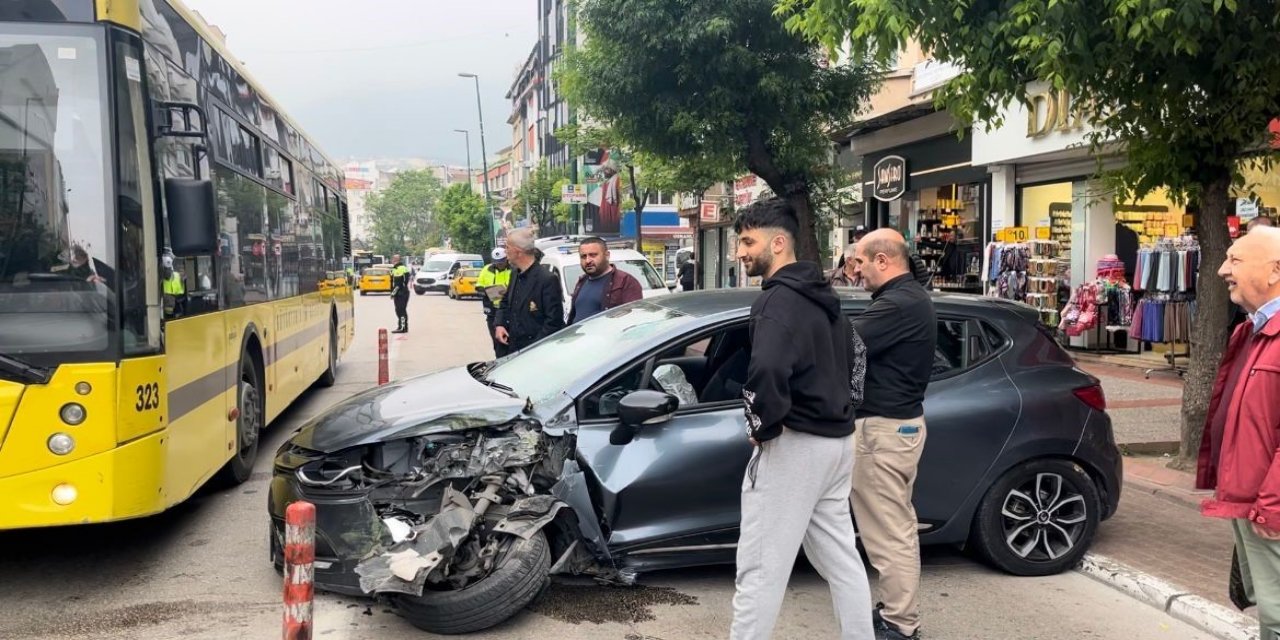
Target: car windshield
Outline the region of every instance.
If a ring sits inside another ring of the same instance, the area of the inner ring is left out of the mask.
[[[486,378],[510,388],[517,394],[536,403],[547,401],[571,386],[592,366],[598,364],[602,354],[626,350],[638,344],[651,343],[656,336],[690,320],[690,316],[652,304],[640,303],[602,313],[582,322],[567,327],[517,354],[499,362],[485,374]]]
[[[644,289],[665,289],[666,285],[649,262],[643,259],[629,259],[621,261],[611,262],[614,266],[635,277]],[[571,283],[576,282],[583,272],[580,264],[570,264],[565,267],[566,281]]]
[[[108,219],[115,209],[109,197],[108,136],[102,42],[86,27],[3,24],[0,28],[0,353],[47,366],[61,362],[101,359],[109,350],[114,301],[121,292],[115,262],[115,227]],[[125,273],[125,286],[132,286],[134,275]]]
[[[421,270],[425,272],[435,273],[448,271],[452,266],[455,261],[451,259],[449,260],[429,260]]]
[[[390,275],[390,271],[386,269],[376,268],[369,268],[364,271],[362,275],[369,276],[385,276]]]

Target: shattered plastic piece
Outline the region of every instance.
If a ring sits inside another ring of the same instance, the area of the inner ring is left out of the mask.
[[[411,531],[411,525],[403,520],[396,518],[384,518],[383,521],[389,531],[393,541],[397,543],[401,542],[409,538]]]
[[[505,518],[494,527],[495,531],[514,535],[527,540],[535,533],[553,520],[557,512],[568,505],[550,495],[534,495],[518,499],[511,506]]]
[[[411,528],[413,537],[359,563],[356,568],[361,587],[366,593],[393,592],[421,595],[428,575],[442,563],[452,557],[458,546],[469,534],[477,516],[465,495],[451,487],[446,487],[440,512],[422,525]]]
[[[678,366],[671,364],[664,364],[654,370],[653,376],[659,383],[665,392],[677,397],[681,406],[688,406],[697,404],[698,400],[696,392],[693,387],[687,380],[683,370]]]

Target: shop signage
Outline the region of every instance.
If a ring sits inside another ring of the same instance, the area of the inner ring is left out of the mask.
[[[718,222],[720,217],[719,212],[719,203],[714,201],[703,201],[700,205],[700,220],[704,222]]]
[[[572,204],[583,204],[587,203],[587,194],[586,185],[572,184],[567,184],[562,186],[561,200],[565,203]]]
[[[1052,89],[1029,94],[1027,108],[1027,138],[1043,137],[1054,132],[1067,132],[1083,130],[1086,119],[1086,110],[1083,102],[1074,100],[1066,91]]]
[[[1003,229],[997,232],[997,240],[1002,242],[1019,243],[1027,242],[1030,238],[1030,233],[1028,227],[1022,226],[1020,227],[1011,227]]]
[[[907,167],[905,159],[900,156],[886,156],[877,162],[873,168],[873,174],[872,195],[878,200],[886,202],[895,200],[903,195],[907,189]]]

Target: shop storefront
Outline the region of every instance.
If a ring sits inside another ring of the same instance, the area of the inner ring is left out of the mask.
[[[1154,368],[1182,369],[1185,363],[1176,357],[1186,354],[1199,253],[1195,238],[1195,212],[1159,190],[1139,200],[1124,200],[1097,178],[1099,166],[1087,143],[1088,128],[1079,109],[1070,96],[1032,84],[1029,103],[1011,105],[1003,116],[1004,125],[988,132],[976,127],[973,133],[973,164],[984,165],[991,177],[991,227],[983,263],[983,281],[987,294],[1022,301],[1040,308],[1043,322],[1058,329],[1065,343],[1080,350],[1152,356]],[[1123,159],[1117,156],[1100,165],[1105,169],[1118,167]]]
[[[990,234],[990,182],[984,167],[972,165],[971,138],[950,133],[863,154],[864,198],[868,228],[893,228],[901,232],[934,275],[934,289],[973,293],[982,292],[981,269],[984,241]]]

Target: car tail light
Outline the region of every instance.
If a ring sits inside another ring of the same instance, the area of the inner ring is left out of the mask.
[[[1095,410],[1102,411],[1106,411],[1106,401],[1105,394],[1100,384],[1078,388],[1073,391],[1074,395],[1084,403]]]

